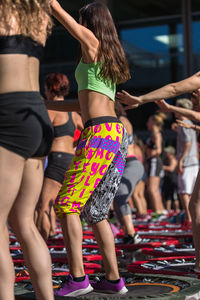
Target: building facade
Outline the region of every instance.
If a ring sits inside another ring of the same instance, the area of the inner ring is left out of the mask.
[[[199,70],[200,62],[200,0],[195,0],[101,0],[107,4],[112,14],[117,27],[118,33],[128,58],[131,71],[131,80],[118,89],[123,88],[136,94],[140,94],[152,90],[170,82],[178,81],[194,73]],[[67,33],[65,29],[55,21],[55,26],[52,34],[47,43],[44,61],[41,68],[41,85],[45,75],[50,72],[63,72],[68,75],[71,83],[71,97],[76,97],[77,86],[74,77],[74,72],[78,50],[78,43]],[[130,112],[129,117],[135,120],[136,128],[144,128],[146,119],[149,113],[156,109],[155,105],[150,104],[143,108],[143,118],[140,117],[140,109],[135,112]],[[72,1],[62,0],[61,3],[64,8],[78,20],[78,11],[81,6],[91,2],[79,0]]]

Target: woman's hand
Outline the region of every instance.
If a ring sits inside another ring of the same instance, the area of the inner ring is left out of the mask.
[[[123,92],[118,92],[116,95],[116,97],[117,101],[123,104],[126,104],[125,110],[136,108],[143,103],[142,102],[142,101],[140,97],[133,96],[131,95],[127,92],[123,90],[121,91]]]
[[[184,170],[183,167],[183,160],[182,159],[178,161],[178,172],[179,174],[183,174]]]
[[[193,126],[193,124],[189,124],[177,119],[176,121],[178,125],[178,126],[183,127],[189,129],[191,129]]]
[[[170,105],[163,99],[161,100],[155,101],[156,104],[160,107],[162,111],[167,112],[171,111],[170,110]]]
[[[171,129],[175,131],[177,131],[178,127],[178,124],[175,122],[174,121],[171,125]]]

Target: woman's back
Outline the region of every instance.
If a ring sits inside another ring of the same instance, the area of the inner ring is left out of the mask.
[[[1,18],[0,27],[0,93],[16,92],[21,91],[39,91],[39,61],[41,57],[46,40],[49,17],[42,9],[43,8],[38,9],[39,14],[37,16],[33,10],[35,25],[39,24],[38,32],[34,27],[25,34],[25,31],[22,22],[18,17],[22,17],[19,12],[18,14],[13,10],[9,8],[8,14],[10,14],[9,19],[2,16],[7,4],[1,6],[0,20]],[[28,8],[22,3],[17,4],[21,10],[21,14],[25,15]],[[26,17],[26,21],[31,23],[32,19],[31,13],[27,13]],[[11,6],[15,4],[14,3],[10,3]]]

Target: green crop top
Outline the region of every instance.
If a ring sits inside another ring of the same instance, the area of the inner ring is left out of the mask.
[[[99,74],[101,70],[101,62],[91,63],[86,64],[81,61],[83,60],[80,60],[75,72],[75,76],[78,86],[78,91],[85,90],[90,90],[98,92],[107,96],[112,100],[115,101],[116,88],[116,84],[113,84],[110,80],[106,80],[104,81],[99,75]]]

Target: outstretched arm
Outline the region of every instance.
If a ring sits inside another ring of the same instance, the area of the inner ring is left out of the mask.
[[[57,0],[53,0],[50,4],[52,9],[52,13],[55,18],[66,28],[68,32],[84,46],[94,47],[98,47],[98,41],[94,34],[90,30],[76,22],[76,20],[64,10],[58,2]]]
[[[78,101],[76,101],[70,100],[72,101],[66,100],[56,101],[48,100],[44,100],[44,102],[48,110],[52,110],[61,111],[67,112],[80,111],[80,106]]]
[[[162,88],[158,89],[146,94],[139,97],[136,97],[131,95],[124,91],[121,92],[123,93],[117,93],[117,98],[121,103],[126,104],[131,108],[131,105],[139,105],[144,104],[149,102],[153,102],[160,99],[172,98],[185,93],[189,93],[200,88],[200,71],[190,77],[178,82],[169,84],[162,87]]]
[[[200,112],[198,112],[191,110],[176,106],[172,105],[170,105],[164,100],[159,100],[161,101],[156,101],[156,103],[163,111],[167,112],[178,113],[178,114],[188,118],[194,121],[199,122],[200,120]]]
[[[176,122],[177,122],[179,126],[189,129],[193,129],[197,131],[200,131],[200,126],[195,124],[191,124],[185,123],[184,122],[180,120],[176,120]]]

